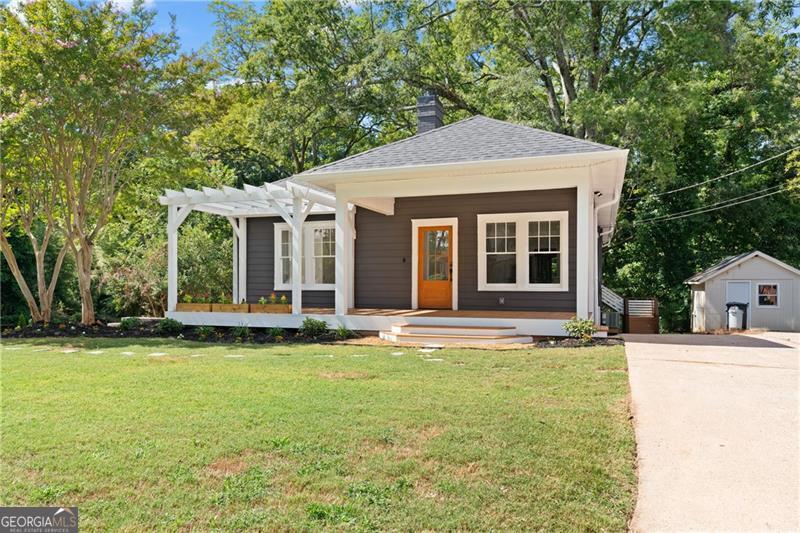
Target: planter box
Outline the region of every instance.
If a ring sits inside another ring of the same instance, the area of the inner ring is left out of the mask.
[[[250,304],[250,313],[256,313],[291,314],[292,310],[291,304],[274,303],[269,303],[265,304]]]
[[[245,313],[249,312],[249,304],[211,304],[211,310],[214,312]]]
[[[177,303],[176,307],[176,311],[189,312],[211,312],[212,305],[208,303]]]

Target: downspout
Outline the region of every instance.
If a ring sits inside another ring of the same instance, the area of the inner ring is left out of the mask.
[[[599,325],[600,321],[601,296],[599,275],[598,252],[596,248],[595,251],[593,261],[594,266],[593,271],[593,277],[594,285],[593,290],[596,291],[595,298],[595,307],[594,311],[595,317],[595,323]],[[617,201],[613,199],[595,206],[594,211],[594,223],[597,224],[599,210],[611,206]],[[596,232],[596,228],[593,229],[594,239],[600,238],[600,245],[602,248],[602,237],[613,231],[614,227],[613,224],[610,228],[598,234]]]

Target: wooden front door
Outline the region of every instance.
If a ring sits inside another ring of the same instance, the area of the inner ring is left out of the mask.
[[[418,308],[441,309],[452,309],[452,241],[453,235],[452,226],[428,226],[418,228]]]

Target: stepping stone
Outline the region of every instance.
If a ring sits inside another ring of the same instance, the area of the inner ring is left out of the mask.
[[[86,352],[89,354],[96,355],[98,355],[104,353],[104,351],[102,350],[94,350]]]
[[[77,349],[71,348],[69,349],[65,349],[60,352],[67,354],[70,353],[74,353],[80,351]]]
[[[125,351],[121,352],[121,355],[127,356],[131,356],[134,355],[134,352],[128,351]]]
[[[368,357],[369,354],[354,354],[350,356],[353,357],[360,358],[364,357]]]
[[[321,355],[314,355],[315,358],[332,358],[335,356],[331,354],[323,354]]]
[[[442,344],[425,344],[424,346],[425,348],[434,349],[440,349],[444,348],[444,345]]]
[[[39,348],[32,350],[32,352],[42,352],[50,350],[50,348]]]
[[[159,357],[167,355],[167,353],[161,352],[154,352],[147,355],[150,357]]]
[[[392,352],[391,355],[396,356],[400,356],[404,355],[404,352]]]
[[[231,354],[223,356],[226,358],[237,359],[243,359],[244,357],[244,355],[232,354]]]
[[[4,349],[11,351],[17,351],[22,349],[24,347],[20,346],[11,346]]]
[[[424,353],[429,353],[434,352],[437,350],[433,348],[422,348],[417,351]]]
[[[200,357],[204,356],[202,355],[204,354],[191,354],[189,357],[195,358]]]
[[[440,362],[444,361],[444,359],[438,358],[425,358],[422,360],[429,362]]]

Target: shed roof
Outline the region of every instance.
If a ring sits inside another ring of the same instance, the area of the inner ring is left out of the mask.
[[[621,150],[613,147],[543,130],[478,115],[398,141],[368,150],[340,160],[305,171],[297,177],[339,172],[458,163],[560,155],[571,155]]]
[[[721,261],[687,279],[684,283],[691,284],[703,283],[732,268],[754,257],[760,257],[773,263],[797,275],[800,275],[800,271],[792,266],[762,252],[755,250],[756,251],[747,252],[737,255],[727,257]]]

